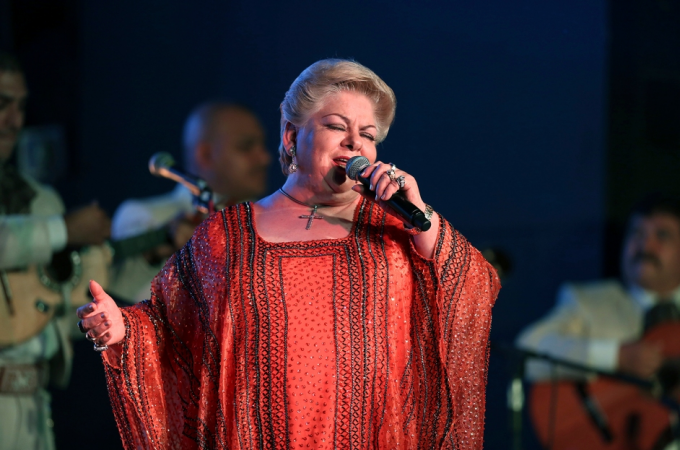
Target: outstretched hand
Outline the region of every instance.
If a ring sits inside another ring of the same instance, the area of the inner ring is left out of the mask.
[[[77,309],[77,315],[81,320],[80,325],[81,331],[85,332],[87,338],[100,346],[117,344],[125,338],[125,326],[121,311],[113,300],[96,281],[91,280],[89,288],[93,297],[93,301]]]

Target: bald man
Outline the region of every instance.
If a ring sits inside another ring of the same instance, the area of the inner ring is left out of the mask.
[[[251,111],[239,105],[216,102],[201,104],[189,116],[185,124],[183,137],[185,170],[206,181],[215,194],[215,203],[222,207],[257,198],[265,193],[268,168],[272,158],[266,148],[264,131],[259,121]],[[111,291],[120,298],[136,303],[149,298],[151,282],[169,256],[184,245],[193,233],[196,223],[188,219],[193,214],[192,195],[184,186],[178,185],[174,190],[164,195],[142,199],[128,200],[119,207],[113,217],[112,234],[113,239],[122,239],[167,226],[172,241],[136,258],[128,258],[115,269]]]

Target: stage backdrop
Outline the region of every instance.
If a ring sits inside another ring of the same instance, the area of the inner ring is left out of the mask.
[[[395,91],[398,101],[396,120],[378,155],[412,173],[419,181],[424,198],[480,248],[501,248],[513,262],[494,311],[493,341],[510,342],[524,325],[544,314],[552,304],[560,281],[592,279],[600,275],[603,213],[605,76],[607,31],[605,2],[600,0],[445,2],[432,1],[258,2],[239,0],[224,2],[119,1],[113,4],[80,1],[79,34],[80,87],[77,141],[73,149],[77,170],[61,185],[70,206],[97,198],[111,212],[123,199],[160,193],[173,188],[170,182],[151,178],[145,168],[150,154],[165,150],[179,157],[181,128],[185,116],[196,103],[218,95],[250,104],[265,123],[271,152],[278,148],[279,103],[292,80],[310,63],[325,57],[352,57],[376,71]],[[494,352],[489,380],[486,449],[507,449],[509,434],[505,409],[506,361]],[[278,167],[271,168],[270,192],[284,181]]]

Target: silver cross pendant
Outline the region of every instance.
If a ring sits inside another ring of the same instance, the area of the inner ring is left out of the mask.
[[[319,206],[315,205],[310,215],[300,215],[299,218],[303,218],[308,219],[307,225],[306,226],[306,230],[309,230],[311,227],[314,219],[318,219],[322,220],[323,216],[316,215],[316,212],[318,207]]]

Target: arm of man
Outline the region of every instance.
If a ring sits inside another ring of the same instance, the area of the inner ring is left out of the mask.
[[[107,290],[118,297],[134,302],[138,302],[149,298],[151,281],[162,265],[152,264],[142,255],[128,257],[116,263],[111,269],[109,286]],[[111,233],[113,240],[120,240],[144,233],[153,229],[159,225],[153,216],[153,212],[141,202],[134,200],[127,200],[121,204],[113,215]]]
[[[31,264],[49,262],[53,253],[62,250],[67,244],[67,230],[65,221],[63,217],[64,206],[59,196],[50,188],[43,186],[36,186],[38,196],[33,200],[32,207],[33,215],[10,215],[0,216],[0,269],[8,269],[24,267]]]
[[[603,370],[615,370],[617,365],[618,351],[620,343],[617,339],[600,339],[592,338],[589,324],[588,311],[583,308],[578,299],[578,290],[574,285],[566,284],[560,289],[556,305],[548,315],[531,325],[521,332],[516,341],[518,347],[532,350]],[[550,379],[553,374],[553,369],[549,364],[538,361],[530,361],[527,365],[527,378],[534,381]],[[577,371],[556,367],[554,373],[561,378],[582,378],[583,374]]]
[[[190,198],[185,201],[183,197],[179,197],[173,194],[137,200],[127,200],[119,206],[113,217],[111,234],[114,240],[119,240],[137,236],[164,226],[168,228],[168,232],[173,241],[161,245],[142,254],[128,257],[116,263],[110,274],[110,282],[107,290],[113,294],[129,301],[138,302],[149,298],[151,282],[168,258],[188,241],[193,233],[196,224],[182,220],[185,214],[192,209]]]

